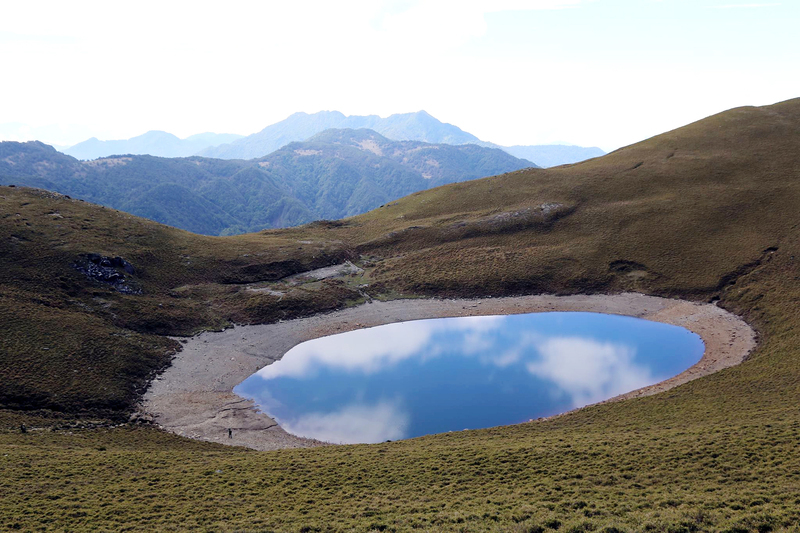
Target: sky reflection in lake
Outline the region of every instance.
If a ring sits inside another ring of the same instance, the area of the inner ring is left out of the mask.
[[[337,443],[382,442],[441,432],[497,426],[559,413],[670,378],[697,362],[705,349],[699,336],[682,328],[628,317],[590,313],[559,313],[419,320],[374,327],[308,341],[293,348],[281,360],[262,369],[236,387],[235,392],[255,401],[290,433]]]

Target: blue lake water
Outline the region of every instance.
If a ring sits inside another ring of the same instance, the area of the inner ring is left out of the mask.
[[[281,360],[258,371],[233,389],[241,396],[251,398],[289,433],[336,443],[370,443],[409,438],[428,434],[505,425],[557,414],[667,379],[694,365],[701,358],[705,348],[699,336],[680,327],[628,317],[592,313],[556,312],[518,315],[432,319],[389,324],[311,340],[292,348]]]

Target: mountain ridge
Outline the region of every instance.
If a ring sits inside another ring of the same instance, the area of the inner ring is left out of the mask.
[[[161,157],[188,157],[208,147],[231,142],[243,136],[235,134],[220,134],[208,132],[197,134],[181,139],[170,133],[158,130],[151,130],[141,135],[122,140],[110,140],[102,141],[94,137],[60,151],[81,160],[90,160],[113,155],[151,155]]]
[[[384,119],[376,115],[359,116],[355,115],[347,116],[338,111],[322,111],[312,114],[301,112],[294,113],[284,120],[268,126],[256,133],[234,142],[203,150],[196,155],[229,159],[249,159],[262,157],[284,146],[290,142],[303,141],[322,131],[329,129],[370,129],[393,140],[415,140],[437,144],[463,144],[480,140],[455,126],[440,122],[425,111],[392,115]]]
[[[284,120],[266,127],[259,132],[230,143],[203,150],[197,155],[227,159],[241,159],[256,158],[282,147],[289,142],[305,140],[326,129],[371,129],[392,140],[413,140],[432,143],[459,145],[472,144],[484,147],[500,149],[516,157],[529,160],[539,166],[547,167],[574,163],[590,158],[602,156],[606,153],[597,147],[581,147],[569,145],[536,145],[507,147],[484,141],[452,124],[442,122],[422,109],[416,112],[391,115],[385,119],[375,115],[357,116],[347,116],[338,111],[322,111],[311,114],[303,112],[294,113]]]
[[[162,158],[146,155],[122,155],[81,162],[42,143],[0,143],[0,178],[2,182],[41,187],[112,207],[197,233],[216,235],[228,235],[307,223],[317,219],[336,219],[359,214],[413,192],[453,182],[474,179],[533,166],[530,162],[515,158],[502,151],[470,145],[427,144],[416,141],[392,141],[370,130],[326,130],[308,141],[291,143],[264,157],[252,160],[224,160],[194,156],[187,158]]]
[[[416,112],[395,114],[383,119],[379,115],[347,116],[338,111],[322,111],[315,113],[297,112],[284,119],[248,136],[207,133],[194,135],[181,140],[169,133],[155,130],[127,140],[101,141],[94,137],[71,147],[58,149],[64,153],[85,160],[124,154],[151,155],[162,157],[187,157],[192,155],[226,159],[253,159],[262,157],[292,142],[303,141],[327,129],[371,129],[393,140],[413,140],[437,144],[474,144],[489,148],[498,148],[514,156],[534,162],[537,166],[548,167],[578,162],[590,158],[602,156],[605,152],[595,147],[582,147],[565,144],[547,145],[513,146],[507,147],[484,141],[452,124],[443,123],[425,111],[421,110]]]

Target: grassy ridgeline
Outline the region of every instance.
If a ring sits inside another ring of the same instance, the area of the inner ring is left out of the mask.
[[[3,403],[8,407],[36,407],[38,411],[5,410],[0,416],[3,475],[0,485],[0,513],[9,528],[205,528],[213,530],[366,530],[627,531],[769,531],[795,527],[800,519],[800,339],[798,335],[800,186],[800,99],[768,107],[735,109],[582,164],[546,170],[524,171],[420,193],[348,221],[223,239],[197,236],[51,194],[21,189],[0,188],[0,315],[5,333],[0,341]],[[146,428],[14,432],[19,423],[43,427],[121,416],[150,372],[167,362],[173,345],[156,334],[181,333],[238,322],[263,322],[358,302],[359,292],[347,281],[284,287],[282,276],[347,258],[365,266],[369,294],[489,295],[544,291],[564,293],[630,290],[702,300],[720,299],[721,305],[744,315],[761,333],[760,346],[747,363],[652,397],[594,407],[547,422],[429,437],[388,444],[268,453],[229,449],[187,441]],[[127,296],[86,278],[69,265],[88,252],[123,257],[137,267],[133,278],[144,294]],[[284,298],[246,290],[252,283],[287,291]]]

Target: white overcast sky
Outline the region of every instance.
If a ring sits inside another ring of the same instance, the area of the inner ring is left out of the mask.
[[[505,145],[565,142],[611,150],[735,106],[768,104],[800,96],[800,0],[765,1],[709,0],[623,0],[235,1],[45,1],[4,2],[0,12],[0,140],[34,139],[70,146],[91,136],[103,139],[128,138],[157,128],[183,137],[202,132],[251,134],[298,111],[338,110],[346,114],[390,114],[423,110],[486,140]]]

